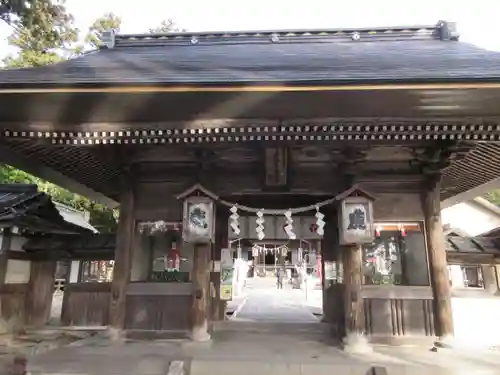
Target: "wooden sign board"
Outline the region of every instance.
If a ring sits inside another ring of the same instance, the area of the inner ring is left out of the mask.
[[[210,243],[214,241],[214,232],[215,208],[213,200],[209,197],[197,196],[192,196],[184,199],[183,216],[183,238],[186,243]]]
[[[341,201],[339,212],[339,241],[341,245],[364,244],[373,242],[375,234],[374,231],[372,200],[367,197],[361,196],[356,196],[354,197],[347,197]]]
[[[232,257],[230,249],[221,249],[220,274],[220,295],[221,299],[227,301],[232,299],[233,293],[233,288],[234,270]]]

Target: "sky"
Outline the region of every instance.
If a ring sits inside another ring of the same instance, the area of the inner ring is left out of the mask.
[[[500,51],[500,36],[496,27],[500,13],[500,0],[494,0],[357,0],[254,0],[250,1],[234,0],[179,0],[175,1],[161,0],[66,0],[67,7],[74,16],[77,27],[84,30],[97,18],[106,12],[112,12],[123,18],[121,33],[142,33],[166,19],[173,19],[178,27],[191,31],[226,31],[276,29],[360,27],[421,25],[435,25],[439,20],[456,21],[462,40],[490,50]],[[9,27],[5,25],[0,25],[0,57],[10,52],[6,39],[10,32]]]

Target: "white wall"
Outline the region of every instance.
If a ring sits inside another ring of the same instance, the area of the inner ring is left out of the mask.
[[[11,238],[10,250],[13,251],[24,251],[22,247],[27,241],[28,239],[25,237],[20,236],[15,234],[13,234]]]
[[[452,306],[455,337],[459,345],[474,348],[500,345],[500,326],[498,323],[498,316],[500,316],[500,302],[497,278],[497,273],[494,266],[482,266],[485,285],[485,289],[467,289],[463,287],[464,283],[462,271],[460,265],[450,265],[450,276],[452,283]]]
[[[500,324],[498,324],[498,318],[500,315],[500,298],[488,296],[481,297],[452,297],[452,305],[455,335],[458,342],[464,346],[479,347],[486,347],[500,344]]]
[[[71,283],[78,283],[79,275],[79,271],[80,261],[72,261],[71,263],[69,281]]]
[[[30,269],[31,265],[30,261],[9,259],[7,265],[7,269],[5,279],[5,283],[7,284],[24,283],[28,283],[30,279]]]
[[[441,211],[442,225],[448,225],[452,228],[460,229],[468,235],[475,236],[489,231],[496,228],[500,227],[500,216],[472,201],[468,201],[446,208]]]

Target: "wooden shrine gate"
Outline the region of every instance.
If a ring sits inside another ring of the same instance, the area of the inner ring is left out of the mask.
[[[118,35],[106,32],[99,51],[62,63],[44,67],[0,71],[0,157],[3,161],[112,207],[121,206],[114,258],[114,274],[110,288],[109,325],[117,329],[200,330],[225,314],[217,293],[210,293],[210,279],[217,289],[218,272],[210,273],[210,261],[220,259],[220,248],[227,246],[229,207],[222,202],[259,209],[281,211],[308,206],[333,198],[319,210],[325,215],[326,227],[321,243],[325,279],[324,318],[352,333],[366,332],[371,338],[452,337],[453,329],[443,232],[440,221],[440,202],[455,201],[492,186],[500,173],[500,129],[498,55],[460,42],[454,24],[441,22],[432,26],[339,30],[308,30],[152,35]],[[373,196],[374,242],[361,248],[341,244],[338,227],[339,194],[355,186]],[[190,194],[208,195],[190,187],[199,185],[207,189],[216,215],[209,242],[183,242],[179,226],[185,212],[183,203]]]

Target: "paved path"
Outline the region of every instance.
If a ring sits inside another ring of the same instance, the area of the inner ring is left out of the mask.
[[[498,375],[500,366],[500,353],[479,353],[448,351],[430,352],[429,348],[375,347],[374,353],[356,356],[342,352],[328,334],[328,325],[318,321],[304,304],[305,296],[304,291],[292,289],[290,285],[284,285],[284,290],[277,290],[273,279],[258,279],[249,281],[245,292],[247,297],[234,314],[235,318],[221,323],[214,327],[212,343],[197,344],[186,340],[129,340],[123,343],[113,343],[98,335],[34,358],[28,363],[33,375],[175,375],[251,375],[257,373],[261,375],[359,375],[376,374],[399,375]],[[373,372],[375,366],[387,371]]]
[[[247,281],[247,297],[233,315],[233,320],[242,321],[269,322],[292,323],[292,322],[303,323],[311,323],[318,322],[318,318],[315,317],[305,303],[305,293],[298,289],[293,289],[291,285],[284,283],[283,289],[276,289],[275,278],[255,278]]]

